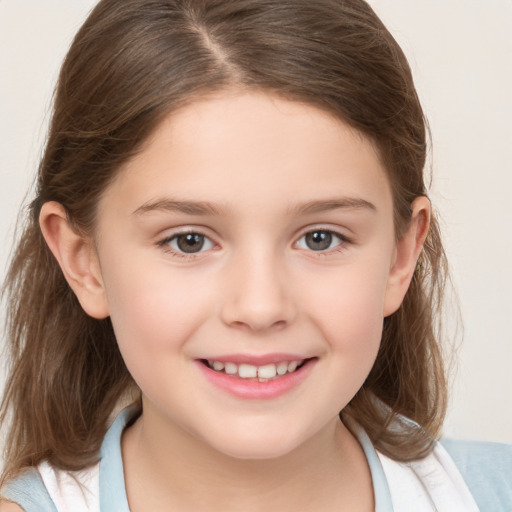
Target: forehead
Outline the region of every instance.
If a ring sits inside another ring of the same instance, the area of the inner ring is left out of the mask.
[[[225,205],[244,203],[248,206],[267,208],[273,204],[282,206],[330,197],[365,195],[367,200],[373,203],[391,203],[388,180],[375,145],[367,138],[335,117],[313,106],[258,92],[225,92],[198,100],[167,116],[150,137],[139,154],[125,165],[108,191],[107,196],[124,195],[124,201],[142,203],[156,200],[162,195],[169,194],[187,199],[206,200]]]

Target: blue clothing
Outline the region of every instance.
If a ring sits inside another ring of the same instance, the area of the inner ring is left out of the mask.
[[[512,512],[512,446],[495,443],[480,443],[443,440],[443,444],[457,466],[479,507],[481,512]],[[125,488],[121,449],[121,435],[132,414],[131,409],[126,409],[120,414],[107,433],[102,445],[99,466],[99,488],[98,507],[85,508],[82,510],[98,510],[102,512],[129,512]],[[52,499],[38,470],[34,468],[25,473],[19,478],[9,483],[2,491],[2,497],[19,504],[27,512],[69,512],[58,508]],[[393,501],[388,483],[380,458],[367,435],[361,428],[355,433],[366,455],[371,472],[375,499],[375,512],[394,512]],[[413,502],[410,511],[415,510]]]
[[[32,469],[24,473],[22,477],[11,482],[3,489],[0,494],[1,498],[17,503],[27,512],[57,512],[57,510],[42,480],[40,475],[36,469]]]
[[[121,412],[121,413],[108,431],[102,444],[100,455],[99,480],[99,490],[100,512],[129,512],[129,508],[127,498],[125,486],[123,464],[121,450],[121,437],[124,430],[132,415],[132,410],[129,408]]]
[[[512,512],[512,445],[488,442],[460,441],[444,438],[441,442],[450,455],[460,471],[481,511],[482,512]]]

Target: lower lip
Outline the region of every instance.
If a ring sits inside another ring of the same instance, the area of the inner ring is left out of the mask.
[[[317,359],[313,358],[306,361],[303,366],[294,372],[272,380],[262,382],[234,377],[221,372],[217,372],[198,360],[196,362],[200,370],[210,383],[236,397],[244,399],[271,399],[276,398],[286,393],[299,386],[310,374]]]

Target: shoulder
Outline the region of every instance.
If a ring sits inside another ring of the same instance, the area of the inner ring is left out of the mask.
[[[23,512],[23,510],[20,506],[15,503],[11,502],[3,501],[4,502],[0,502],[0,512]]]
[[[99,511],[98,492],[98,469],[97,465],[81,471],[71,472],[55,468],[46,462],[42,462],[38,467],[25,470],[22,474],[8,482],[1,490],[1,499],[5,502],[6,512],[19,510],[19,506],[25,512],[52,512],[63,511],[84,512]],[[18,504],[14,509],[13,504]],[[3,507],[0,512],[5,512]]]
[[[461,441],[448,438],[443,438],[440,442],[448,452],[460,469],[474,470],[480,468],[488,472],[490,467],[510,471],[512,468],[512,445],[502,443],[469,441]]]
[[[13,512],[23,510],[26,512],[56,512],[55,505],[50,497],[39,473],[36,468],[30,468],[25,471],[18,477],[8,482],[1,490],[0,496],[1,504],[0,512]]]
[[[121,412],[106,434],[102,447],[98,463],[80,471],[68,471],[55,468],[45,461],[34,468],[27,469],[17,477],[9,481],[0,491],[0,512],[56,512],[60,511],[85,512],[99,512],[100,508],[109,510],[129,510],[126,497],[120,440],[125,425],[134,415],[134,408],[127,408]],[[100,507],[100,494],[102,502]]]
[[[461,441],[450,439],[442,439],[441,444],[446,450],[454,462],[478,504],[482,510],[505,511],[512,511],[512,445],[489,442]]]

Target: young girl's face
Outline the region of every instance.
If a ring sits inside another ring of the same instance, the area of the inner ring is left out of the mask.
[[[337,423],[338,414],[361,387],[375,360],[380,343],[383,318],[397,309],[406,287],[398,285],[399,247],[395,240],[392,199],[387,177],[373,144],[345,124],[314,107],[260,93],[224,93],[199,100],[166,118],[140,153],[124,167],[100,200],[96,238],[98,275],[124,360],[143,394],[145,427],[153,425],[238,458],[260,458],[280,456],[328,431]]]

